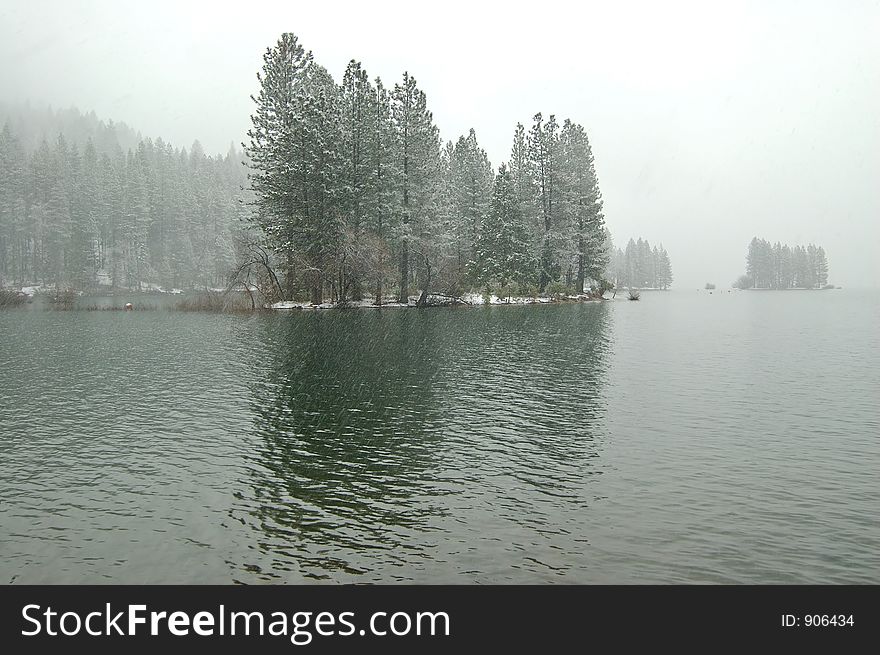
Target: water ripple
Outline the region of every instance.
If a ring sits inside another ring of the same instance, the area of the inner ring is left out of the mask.
[[[642,301],[545,307],[504,307],[382,312],[345,311],[245,317],[146,312],[0,312],[0,553],[0,582],[583,582],[814,583],[880,581],[878,369],[880,294],[834,293],[816,294],[644,294]]]

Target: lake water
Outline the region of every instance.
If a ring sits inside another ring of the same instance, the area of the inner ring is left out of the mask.
[[[839,290],[826,292],[644,292],[641,301],[522,307],[356,310],[241,316],[168,312],[0,311],[0,583],[426,582],[431,583],[880,583],[880,291]]]

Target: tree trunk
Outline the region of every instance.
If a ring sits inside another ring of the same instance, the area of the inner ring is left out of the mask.
[[[384,261],[381,251],[378,258],[374,305],[381,306],[383,303],[383,277],[382,273]]]
[[[584,293],[585,275],[585,256],[582,252],[578,257],[578,266],[576,288],[577,293],[581,294]],[[581,251],[584,249],[581,246]]]
[[[409,296],[408,290],[409,274],[409,254],[407,241],[404,239],[401,247],[400,268],[400,286],[398,302],[404,304],[408,304]]]
[[[294,296],[294,288],[295,284],[294,267],[293,254],[289,252],[287,259],[287,264],[285,272],[285,288],[284,292],[285,296],[284,300],[293,300]]]
[[[541,268],[539,280],[539,290],[542,294],[546,289],[549,282],[550,254],[550,250],[549,237],[545,236],[541,259]]]
[[[432,277],[430,261],[426,255],[424,258],[425,261],[426,271],[421,294],[417,302],[417,306],[422,307],[426,306]]]
[[[409,221],[409,184],[408,165],[409,159],[408,154],[408,129],[404,128],[403,142],[404,146],[403,171],[403,203],[404,209],[403,220],[404,234],[401,247],[400,276],[399,302],[403,304],[408,304],[409,296],[408,292],[409,264],[409,252],[406,232]]]

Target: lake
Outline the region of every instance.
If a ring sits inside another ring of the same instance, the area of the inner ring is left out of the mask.
[[[0,312],[0,583],[420,582],[427,583],[879,583],[880,573],[880,291],[843,290],[820,292],[644,291],[641,300],[545,306],[306,311],[268,315],[216,315],[159,311],[129,312],[14,310]]]

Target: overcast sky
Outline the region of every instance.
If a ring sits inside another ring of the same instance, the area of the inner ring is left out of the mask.
[[[257,0],[222,2],[2,0],[0,12],[0,100],[77,108],[132,125],[146,136],[160,136],[181,147],[198,138],[209,152],[225,152],[231,142],[241,143],[247,130],[262,54],[285,31],[292,31],[339,80],[349,59],[356,58],[389,86],[407,69],[425,90],[443,139],[453,139],[473,127],[495,166],[507,158],[516,121],[527,123],[537,111],[583,123],[592,141],[608,225],[618,246],[639,235],[669,250],[678,287],[700,287],[709,280],[725,287],[742,272],[748,241],[755,235],[792,244],[820,243],[827,249],[832,282],[847,286],[880,286],[880,1],[702,2],[655,1],[553,2],[304,2]]]

